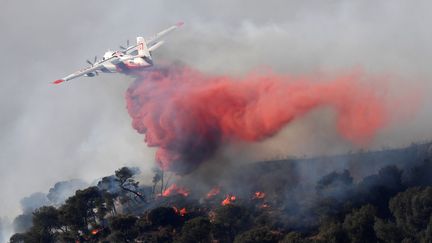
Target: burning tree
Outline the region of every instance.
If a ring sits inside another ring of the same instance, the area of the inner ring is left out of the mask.
[[[154,196],[156,193],[156,188],[159,183],[161,184],[160,189],[160,194],[162,194],[164,189],[164,171],[157,167],[153,169],[154,175],[152,179],[153,186],[152,187],[152,192]]]
[[[145,201],[145,197],[139,190],[139,182],[134,180],[132,177],[138,172],[133,170],[127,167],[122,167],[122,168],[116,171],[115,170],[115,175],[117,178],[117,180],[121,189],[134,195],[142,201]]]
[[[432,162],[424,159],[423,164],[407,169],[386,166],[375,174],[354,182],[350,172],[346,171],[330,173],[309,186],[309,191],[298,192],[306,188],[298,183],[280,183],[291,190],[280,190],[286,194],[279,194],[272,192],[272,185],[267,186],[261,182],[263,162],[258,168],[252,179],[240,178],[248,183],[246,187],[240,185],[238,176],[218,183],[212,182],[198,189],[181,180],[162,191],[162,195],[144,203],[134,194],[122,189],[120,184],[124,187],[131,181],[138,193],[141,188],[132,180],[133,174],[130,170],[120,168],[115,175],[107,177],[96,187],[79,190],[60,207],[41,207],[33,213],[33,226],[26,232],[12,236],[10,242],[207,242],[364,242],[430,242],[432,225],[430,217],[432,210],[432,190],[428,183],[429,179],[424,177],[419,181],[413,180],[419,175],[425,175]],[[130,195],[137,199],[132,209],[126,215],[124,210],[115,211],[114,203],[119,194]],[[287,177],[279,163],[266,168],[265,178],[271,174],[275,177]],[[388,214],[381,210],[382,205],[387,205]],[[291,165],[285,171],[295,173]],[[418,183],[423,187],[410,187]],[[220,185],[211,189],[209,185]]]

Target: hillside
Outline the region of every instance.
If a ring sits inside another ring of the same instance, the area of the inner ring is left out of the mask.
[[[432,164],[431,143],[412,145],[406,148],[361,152],[327,157],[266,161],[225,167],[212,175],[201,172],[181,177],[172,183],[162,171],[156,170],[152,185],[140,185],[138,181],[139,172],[132,168],[121,168],[113,175],[105,177],[96,185],[76,192],[64,202],[47,204],[31,213],[21,215],[15,221],[16,233],[9,242],[432,242]]]

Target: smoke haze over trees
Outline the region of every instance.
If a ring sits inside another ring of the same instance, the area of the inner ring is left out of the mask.
[[[432,214],[432,181],[423,175],[432,172],[431,143],[399,149],[344,155],[345,159],[361,158],[365,163],[372,162],[380,164],[381,168],[375,173],[354,180],[349,168],[328,173],[317,180],[300,178],[302,168],[297,165],[306,165],[313,169],[315,163],[326,160],[330,163],[340,163],[341,156],[261,162],[240,166],[243,176],[230,168],[229,173],[221,177],[219,189],[210,194],[202,194],[199,184],[210,181],[195,181],[195,185],[187,184],[186,176],[175,182],[188,190],[191,194],[161,194],[151,185],[141,185],[134,179],[140,174],[136,169],[124,167],[117,170],[113,175],[100,179],[96,186],[78,190],[61,205],[51,206],[43,206],[33,210],[30,227],[23,231],[12,236],[11,242],[68,242],[72,241],[93,242],[104,240],[111,242],[211,242],[215,240],[223,242],[429,242],[432,238],[431,224]],[[267,173],[271,173],[274,179],[267,184],[261,184],[260,181],[267,178]],[[234,196],[228,204],[224,195]],[[39,198],[41,194],[33,194],[32,198]],[[286,181],[287,174],[292,180]],[[249,176],[256,180],[248,180]],[[124,186],[127,180],[129,186]]]
[[[413,2],[398,0],[390,2],[364,1],[261,1],[251,0],[207,2],[192,0],[187,3],[167,1],[140,1],[128,4],[122,2],[90,1],[43,0],[35,2],[3,1],[0,22],[2,37],[0,51],[6,57],[1,60],[0,105],[1,152],[0,161],[1,194],[0,209],[0,228],[4,239],[9,238],[14,224],[21,225],[21,231],[27,228],[31,212],[43,205],[58,206],[72,194],[62,192],[64,186],[59,186],[59,193],[50,195],[49,189],[57,182],[77,178],[83,181],[81,189],[93,184],[95,178],[101,178],[124,166],[140,168],[139,185],[152,185],[155,150],[143,145],[143,138],[131,126],[131,120],[125,108],[125,93],[133,78],[117,75],[100,75],[92,79],[80,79],[58,87],[51,87],[48,83],[85,66],[85,60],[101,54],[109,48],[113,49],[138,35],[147,36],[180,20],[186,23],[182,30],[170,36],[164,46],[154,53],[155,63],[172,64],[178,61],[208,75],[228,75],[238,78],[251,71],[269,67],[276,72],[296,75],[346,72],[360,70],[372,75],[384,76],[388,83],[388,95],[396,95],[408,90],[420,98],[416,107],[409,103],[395,103],[391,109],[406,112],[405,118],[379,132],[370,143],[359,147],[347,142],[337,131],[335,114],[326,109],[319,109],[290,124],[270,139],[255,143],[221,147],[212,160],[219,162],[216,166],[204,166],[184,180],[186,184],[207,176],[211,182],[203,183],[201,190],[211,189],[218,174],[224,176],[227,165],[278,157],[328,155],[373,148],[396,147],[432,138],[432,113],[429,107],[432,72],[430,67],[432,35],[427,25],[432,19],[430,14],[431,2],[424,0]],[[371,160],[362,160],[360,155],[354,159],[366,164],[359,166],[341,157],[339,163],[330,163],[326,160],[317,161],[313,166],[297,164],[298,173],[282,183],[289,183],[305,179],[316,182],[325,174],[336,170],[338,174],[324,180],[321,193],[337,201],[334,197],[341,189],[351,195],[354,186],[366,176],[377,173],[384,165]],[[386,179],[371,178],[354,188],[359,191],[386,180],[411,187],[422,181],[422,186],[429,185],[428,174],[415,170],[418,180],[404,174],[399,182],[395,168],[385,170]],[[400,231],[396,223],[384,221],[379,227],[384,231]],[[255,235],[268,235],[259,227],[241,238],[248,239]],[[342,220],[331,225],[327,232],[342,232]],[[161,181],[156,177],[158,192],[175,179]],[[261,182],[267,186],[275,180],[269,172]],[[386,195],[392,195],[397,186],[383,189]],[[276,184],[271,190],[276,195],[282,188]],[[380,190],[372,193],[368,201],[375,202],[373,195],[380,194]],[[294,239],[304,236],[293,233],[287,238]],[[368,207],[361,212],[369,215],[373,210]],[[188,228],[193,232],[196,224],[192,223]],[[133,183],[125,187],[135,191]],[[310,193],[299,189],[296,193]],[[344,174],[343,169],[349,169],[349,174]],[[244,181],[254,180],[245,176]],[[118,184],[108,178],[107,182]],[[13,222],[18,214],[21,218]]]

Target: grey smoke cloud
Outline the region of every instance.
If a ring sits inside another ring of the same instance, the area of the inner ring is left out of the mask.
[[[139,166],[144,173],[153,166],[153,150],[145,147],[140,136],[130,127],[130,119],[125,109],[124,92],[133,78],[119,75],[104,75],[91,79],[82,78],[55,88],[48,83],[85,66],[85,60],[101,54],[109,48],[113,49],[140,34],[147,36],[180,20],[186,23],[184,29],[167,38],[166,45],[155,53],[155,60],[169,62],[178,60],[206,72],[239,75],[251,69],[263,66],[285,73],[326,72],[362,67],[366,72],[395,75],[399,79],[389,84],[393,90],[403,90],[417,85],[424,91],[431,90],[430,78],[432,74],[430,67],[432,35],[427,25],[432,20],[429,11],[432,4],[428,1],[394,1],[388,2],[366,1],[353,2],[333,0],[325,1],[202,1],[194,0],[186,2],[158,1],[133,1],[109,3],[105,1],[64,0],[18,1],[5,0],[1,2],[0,28],[2,35],[0,42],[0,69],[2,76],[0,84],[0,127],[2,135],[0,139],[0,167],[1,189],[0,216],[12,217],[19,213],[19,199],[38,191],[46,192],[57,181],[78,178],[91,182],[95,178],[110,174],[123,165]],[[352,149],[332,132],[331,114],[313,114],[283,131],[282,135],[259,146],[265,155],[285,149],[277,141],[295,143],[295,148],[286,149],[294,154],[326,152],[321,145],[331,143],[331,153]],[[423,105],[415,117],[382,132],[372,146],[396,146],[431,137],[429,125],[432,120],[432,111]],[[305,136],[310,133],[319,134],[318,139]],[[317,122],[316,117],[326,117],[322,122]],[[302,139],[295,139],[297,134],[302,135]]]

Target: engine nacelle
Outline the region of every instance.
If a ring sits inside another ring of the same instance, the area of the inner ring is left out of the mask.
[[[94,77],[95,75],[95,73],[87,73],[89,74],[85,74],[84,76],[89,77]]]

